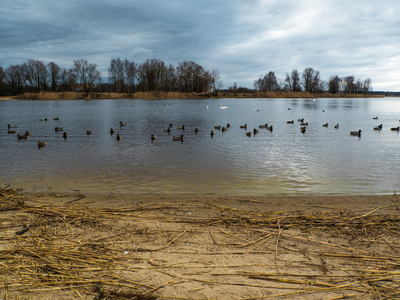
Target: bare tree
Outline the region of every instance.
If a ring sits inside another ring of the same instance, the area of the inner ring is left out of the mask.
[[[300,75],[298,71],[299,70],[293,69],[291,74],[286,73],[285,84],[285,88],[290,91],[296,92],[301,91],[300,79]]]
[[[39,92],[42,90],[46,90],[47,88],[47,76],[48,72],[46,66],[42,61],[36,60],[28,60],[28,63],[23,64],[23,68],[25,73],[25,77],[31,89],[31,92]]]
[[[219,73],[218,70],[214,69],[213,69],[210,74],[212,76],[210,77],[211,81],[212,89],[216,96],[218,96],[218,93],[219,91],[222,87],[222,81],[219,79],[221,78]]]
[[[306,68],[303,72],[303,81],[302,81],[304,89],[307,92],[313,93],[316,92],[323,90],[323,86],[324,84],[321,80],[319,71],[316,71],[312,68]]]
[[[53,62],[51,62],[47,65],[48,67],[48,71],[50,78],[50,87],[52,91],[56,91],[58,88],[58,86],[60,78],[60,70],[61,70],[59,66]]]
[[[268,74],[263,77],[262,76],[257,80],[254,83],[254,88],[259,90],[260,91],[275,91],[280,89],[280,87],[277,81],[277,79],[274,73],[275,72],[270,71]]]
[[[84,90],[86,97],[88,97],[96,81],[101,81],[101,74],[97,69],[97,65],[95,64],[90,63],[86,60],[82,59],[78,60],[74,60],[74,67],[73,69],[77,76],[80,80]]]
[[[5,95],[6,93],[6,75],[4,70],[0,65],[0,95]]]
[[[164,77],[167,71],[167,69],[163,61],[156,59],[150,59],[152,60],[147,59],[146,62],[140,65],[137,72],[137,77],[139,80],[139,84],[144,91],[152,91],[161,90],[162,82],[164,81]]]
[[[340,91],[340,82],[341,80],[339,76],[338,75],[335,75],[331,76],[328,82],[328,89],[329,93],[334,94],[338,94]]]
[[[73,91],[74,87],[76,86],[77,80],[77,76],[73,69],[63,69],[60,76],[60,83],[59,85],[61,90],[64,91]]]
[[[119,58],[116,59],[111,59],[110,66],[108,70],[109,72],[109,80],[114,86],[116,93],[120,93],[124,91],[125,75],[125,73],[124,62]]]
[[[124,63],[125,81],[126,86],[129,93],[134,93],[135,91],[135,78],[137,69],[137,65],[135,62],[125,59]]]
[[[24,70],[22,66],[20,65],[12,65],[6,69],[6,81],[10,90],[10,91],[13,95],[22,94],[24,90],[25,80]]]

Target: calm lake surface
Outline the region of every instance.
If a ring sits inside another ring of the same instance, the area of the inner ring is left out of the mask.
[[[239,194],[244,195],[314,193],[359,194],[372,194],[400,192],[400,133],[389,129],[400,125],[400,98],[362,99],[342,98],[338,99],[244,99],[168,100],[92,100],[60,101],[0,101],[0,179],[4,184],[22,188],[26,191],[93,192],[118,193],[186,193]],[[17,134],[8,134],[7,124],[17,124],[16,133],[33,132],[27,140],[18,140]],[[245,133],[266,123],[274,128],[272,132],[262,128],[256,136],[247,137]],[[300,132],[299,117],[309,124],[306,133]],[[228,122],[232,126],[225,132],[213,129],[218,125],[226,126]],[[68,135],[67,139],[62,138],[62,132],[55,132],[55,126],[64,128]],[[171,136],[185,135],[184,142],[172,141]],[[349,132],[362,129],[361,137],[351,136]],[[162,130],[173,122],[170,135]],[[48,144],[39,150],[37,143],[44,140]],[[372,128],[383,123],[383,129],[379,132]],[[177,125],[185,125],[185,131],[177,130]],[[126,127],[119,127],[120,121],[128,123]],[[116,133],[111,136],[109,128],[114,128]],[[220,103],[229,109],[219,110]],[[155,141],[150,140],[151,134],[157,135]],[[210,130],[215,130],[214,138],[210,137]],[[247,130],[239,128],[247,123]],[[118,132],[122,140],[115,140]],[[85,134],[88,129],[92,131],[91,135]],[[286,124],[290,120],[294,120],[294,124]],[[196,135],[194,127],[200,128]],[[339,130],[333,127],[340,123]],[[49,121],[40,121],[44,117]]]

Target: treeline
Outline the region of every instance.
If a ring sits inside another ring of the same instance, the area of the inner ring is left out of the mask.
[[[53,62],[46,64],[42,61],[31,59],[21,65],[12,65],[5,69],[0,66],[0,95],[18,95],[26,92],[37,93],[45,91],[58,92],[83,91],[88,95],[91,91],[100,92],[133,93],[138,92],[150,92],[154,91],[196,93],[213,92],[217,94],[222,85],[218,70],[209,71],[193,61],[186,61],[179,63],[177,67],[169,65],[158,59],[147,59],[144,63],[140,64],[121,58],[112,58],[108,70],[109,75],[107,84],[102,82],[101,74],[96,64],[90,63],[86,60],[74,60],[72,69],[63,69]]]
[[[223,86],[218,70],[207,70],[200,65],[192,61],[180,62],[176,68],[172,64],[167,65],[160,59],[147,59],[142,65],[126,59],[112,58],[108,70],[108,82],[102,82],[101,74],[97,65],[82,59],[73,61],[73,68],[63,69],[53,62],[47,64],[42,61],[31,59],[20,65],[12,65],[5,69],[0,66],[0,95],[17,95],[25,93],[56,92],[83,92],[88,96],[90,92],[115,93],[159,92],[204,93],[214,93],[215,97]],[[351,76],[340,77],[336,75],[330,77],[328,81],[321,80],[320,72],[307,67],[302,73],[295,69],[291,73],[287,73],[283,80],[279,80],[272,71],[260,76],[254,83],[254,89],[234,86],[228,88],[228,92],[238,93],[255,92],[269,92],[282,91],[295,93],[300,92],[342,94],[366,94],[372,91],[371,79],[361,80]]]
[[[306,68],[301,74],[297,69],[293,69],[291,73],[286,73],[286,77],[283,81],[279,81],[275,75],[275,73],[271,71],[266,75],[262,76],[254,82],[254,89],[261,92],[278,91],[283,91],[298,92],[303,91],[311,93],[322,93],[327,92],[333,94],[366,94],[372,91],[372,82],[369,78],[364,80],[356,79],[353,75],[349,76],[341,77],[337,75],[331,76],[328,81],[321,80],[320,73],[312,68]]]

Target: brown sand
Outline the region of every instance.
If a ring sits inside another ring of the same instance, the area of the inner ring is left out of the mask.
[[[259,197],[216,195],[140,195],[22,194],[10,189],[2,189],[0,193],[0,223],[2,230],[0,241],[0,299],[7,299],[391,299],[400,297],[400,238],[399,195],[322,196],[312,195],[291,196],[271,195]]]

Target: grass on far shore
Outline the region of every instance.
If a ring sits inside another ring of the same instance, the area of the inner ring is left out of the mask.
[[[382,96],[373,95],[353,94],[349,95],[343,94],[316,93],[302,92],[289,92],[285,91],[265,92],[240,93],[228,92],[219,92],[217,96],[213,93],[192,93],[170,92],[152,91],[154,92],[119,93],[104,93],[96,92],[90,93],[88,99],[83,92],[50,92],[30,93],[26,93],[15,96],[4,97],[0,97],[0,99],[19,100],[71,100],[94,99],[193,99],[216,98],[336,98],[349,97],[353,98],[376,97],[384,97]]]

